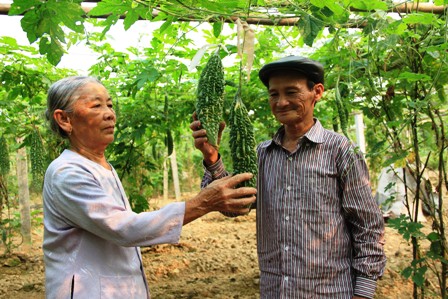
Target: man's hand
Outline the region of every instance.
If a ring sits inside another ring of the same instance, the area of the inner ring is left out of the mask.
[[[208,166],[214,164],[218,159],[218,149],[210,144],[208,142],[206,135],[206,130],[202,129],[200,121],[196,119],[198,118],[195,111],[193,114],[193,121],[190,125],[190,129],[193,131],[192,135],[194,139],[194,143],[195,147],[201,151],[204,157],[204,161]],[[222,133],[225,127],[225,123],[221,121],[218,134],[218,145],[220,144]]]

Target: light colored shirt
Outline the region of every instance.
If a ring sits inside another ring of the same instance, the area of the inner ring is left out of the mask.
[[[373,299],[376,286],[376,280],[383,275],[386,259],[383,248],[384,242],[384,222],[379,208],[372,197],[367,166],[362,155],[346,137],[323,128],[316,118],[315,124],[301,139],[296,150],[292,152],[285,150],[280,144],[285,131],[281,127],[273,138],[260,144],[257,149],[259,171],[257,179],[257,247],[260,271],[260,298],[294,298],[351,299],[353,294]],[[216,164],[206,169],[202,185],[228,174],[220,159]]]
[[[163,243],[177,243],[181,232],[185,210],[185,203],[172,203],[157,211],[136,214],[132,211],[122,185],[114,169],[110,170],[70,150],[66,150],[51,163],[46,172],[43,191],[44,211],[44,239],[43,246],[46,277],[46,298],[84,298],[88,299],[103,298],[150,298],[139,246],[147,246]]]

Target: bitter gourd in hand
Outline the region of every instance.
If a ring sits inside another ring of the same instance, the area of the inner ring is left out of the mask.
[[[231,107],[229,118],[230,136],[230,143],[231,155],[233,166],[233,174],[249,172],[254,175],[251,179],[243,182],[238,187],[243,186],[256,187],[256,176],[258,172],[256,147],[256,143],[254,135],[254,131],[252,123],[251,123],[247,109],[241,99],[240,93],[239,91],[236,95]]]
[[[258,172],[256,146],[256,142],[254,137],[253,126],[250,120],[247,109],[241,99],[240,92],[238,92],[235,97],[231,107],[228,121],[230,129],[230,138],[229,138],[232,162],[233,166],[233,174],[249,172],[253,174],[252,178],[243,182],[235,187],[256,187],[256,176]],[[240,214],[224,212],[224,215],[228,217],[236,217]]]
[[[209,59],[206,65],[202,71],[200,77],[197,90],[196,113],[198,119],[201,123],[202,128],[206,130],[209,145],[210,144],[218,148],[218,141],[219,125],[222,120],[224,101],[224,91],[225,83],[223,65],[218,53],[216,51]]]

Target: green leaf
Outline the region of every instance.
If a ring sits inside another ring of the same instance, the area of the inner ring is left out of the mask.
[[[102,26],[103,24],[104,28],[102,32],[101,38],[103,38],[113,25],[115,25],[119,19],[119,15],[110,15],[103,21]]]
[[[128,30],[133,24],[139,20],[139,16],[137,12],[134,10],[130,10],[126,15],[123,22],[125,30]]]
[[[320,20],[307,14],[302,14],[302,15],[297,25],[302,33],[302,37],[306,45],[311,46],[312,46],[315,39],[320,32],[324,27],[324,23]]]
[[[51,41],[46,37],[42,37],[39,43],[39,49],[41,54],[47,56],[47,58],[51,64],[56,65],[59,63],[64,53],[64,49],[58,41],[52,39]]]
[[[166,14],[163,12],[159,12],[157,16],[152,19],[153,22],[162,21],[164,21],[170,18],[172,16],[167,14]]]
[[[393,156],[388,159],[385,160],[382,165],[384,166],[388,166],[393,164],[404,159],[408,156],[408,154],[407,152],[403,152],[401,153],[397,153],[393,155]]]
[[[158,78],[159,74],[159,73],[156,68],[151,67],[147,67],[142,73],[137,76],[137,81],[136,79],[138,89],[142,88],[147,82],[153,82]]]
[[[223,0],[214,2],[209,0],[196,0],[196,3],[194,4],[196,8],[203,8],[211,11],[228,12],[235,8],[238,8],[239,1],[237,0]]]
[[[310,3],[315,6],[321,8],[327,7],[329,9],[336,15],[339,16],[344,15],[345,11],[345,9],[340,4],[335,1],[331,0],[311,0]]]
[[[159,29],[160,33],[164,32],[165,30],[171,26],[173,18],[170,15],[166,20]]]
[[[11,101],[15,100],[20,94],[21,92],[20,88],[13,88],[8,94],[7,99]]]
[[[64,25],[68,28],[76,32],[80,33],[84,32],[83,19],[84,13],[80,6],[80,1],[61,1],[49,0],[51,1],[39,2],[34,6],[28,9],[21,21],[22,29],[27,33],[27,37],[30,43],[33,43],[40,38],[39,47],[39,53],[48,55],[46,56],[52,64],[58,64],[64,52],[64,49],[61,43],[65,43],[65,34],[61,26]],[[22,2],[18,2],[19,7],[23,8]]]
[[[436,17],[434,14],[430,13],[414,13],[406,15],[403,19],[404,24],[423,24],[430,25],[437,21]]]
[[[426,267],[428,266],[423,266],[419,268],[416,268],[415,272],[414,270],[414,274],[412,278],[413,282],[414,282],[419,286],[423,286],[425,281],[425,274],[428,268]]]
[[[410,82],[424,81],[431,82],[432,80],[432,79],[429,75],[425,74],[408,72],[401,72],[397,79],[406,80]]]
[[[15,38],[7,36],[0,36],[0,43],[8,45],[9,47],[13,49],[17,49],[18,46],[17,41]]]
[[[19,15],[24,14],[24,12],[40,5],[42,1],[36,0],[16,0],[12,2],[8,15]]]
[[[89,11],[88,15],[91,16],[101,16],[105,15],[112,14],[120,15],[125,13],[128,11],[132,10],[132,2],[130,5],[128,1],[114,0],[102,0],[104,1],[97,2],[97,4],[93,9]]]
[[[441,87],[437,89],[437,96],[439,100],[441,103],[445,103],[447,98],[447,96],[443,87]]]
[[[83,24],[84,20],[83,18],[84,12],[81,8],[79,4],[69,2],[59,2],[49,1],[42,5],[37,9],[35,9],[38,19],[39,27],[43,29],[43,32],[50,33],[51,27],[60,27],[60,24],[64,24],[66,26],[70,29],[78,33],[83,32]]]
[[[423,238],[424,234],[421,232],[421,228],[424,226],[420,223],[411,221],[408,216],[402,214],[398,217],[393,219],[388,220],[388,226],[395,229],[402,235],[405,240],[409,241],[411,237],[419,238]]]
[[[409,266],[410,267],[407,267],[401,271],[402,276],[406,278],[406,279],[410,278],[413,272],[413,268]]]
[[[28,40],[31,43],[35,42],[40,36],[39,36],[35,34],[36,30],[37,29],[35,29],[39,21],[39,17],[36,14],[35,10],[33,10],[26,13],[21,20],[21,25],[22,29],[26,32]]]
[[[375,0],[355,0],[351,2],[350,1],[351,6],[356,9],[369,11],[376,10],[387,10],[388,8],[387,3],[383,1]]]

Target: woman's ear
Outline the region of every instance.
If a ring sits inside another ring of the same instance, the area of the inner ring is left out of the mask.
[[[72,131],[72,127],[70,119],[66,111],[60,109],[56,109],[54,112],[53,117],[58,124],[61,128],[63,130],[68,134],[66,135],[70,135]]]

